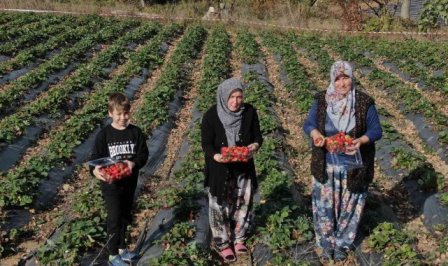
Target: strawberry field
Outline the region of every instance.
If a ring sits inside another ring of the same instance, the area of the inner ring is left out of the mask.
[[[250,254],[239,258],[235,265],[320,265],[314,245],[311,205],[310,140],[301,129],[316,92],[327,89],[331,64],[340,58],[354,64],[356,87],[373,97],[378,108],[384,133],[377,145],[374,181],[370,187],[356,248],[342,265],[448,265],[448,63],[448,46],[447,41],[408,37],[395,38],[316,33],[242,27],[217,23],[174,23],[100,17],[95,15],[77,16],[0,12],[0,265],[34,264],[51,265],[102,265],[107,257],[105,212],[98,183],[89,173],[86,167],[95,136],[100,127],[110,122],[107,116],[107,97],[110,92],[123,92],[132,100],[131,119],[148,136],[149,162],[141,171],[136,193],[134,222],[129,230],[129,247],[141,255],[138,265],[220,265],[219,256],[211,250],[206,195],[202,185],[204,161],[200,143],[200,124],[202,115],[216,100],[216,88],[224,79],[235,76],[246,81],[245,101],[257,107],[264,143],[255,158],[259,184],[254,204],[255,218],[249,243]]]

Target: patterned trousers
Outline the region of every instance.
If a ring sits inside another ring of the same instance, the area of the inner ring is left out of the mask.
[[[316,242],[317,246],[326,250],[338,248],[347,249],[352,248],[357,232],[359,222],[366,202],[367,192],[357,193],[350,192],[347,188],[347,172],[344,168],[339,166],[327,165],[328,179],[326,183],[321,183],[313,178],[312,202],[314,227],[316,236]]]
[[[219,205],[216,198],[209,193],[209,220],[213,239],[217,247],[221,250],[229,247],[230,243],[233,238],[235,243],[242,243],[246,240],[251,218],[252,196],[252,187],[251,180],[244,175],[241,175],[237,178],[233,179],[227,183],[228,187],[227,192],[227,197],[223,200],[222,205]]]

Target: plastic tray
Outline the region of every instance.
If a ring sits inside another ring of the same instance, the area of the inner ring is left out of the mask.
[[[358,151],[354,155],[350,155],[344,154],[342,155],[346,158],[345,159],[341,161],[338,158],[337,153],[329,153],[331,157],[333,162],[337,165],[343,166],[347,169],[352,169],[359,168],[363,167],[363,162],[360,150],[356,150]]]
[[[104,157],[102,158],[101,158],[93,160],[87,162],[88,165],[93,166],[102,166],[102,167],[114,164],[118,162],[119,161],[109,157]]]

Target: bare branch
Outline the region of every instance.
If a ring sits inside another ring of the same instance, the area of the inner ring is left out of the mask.
[[[379,17],[380,15],[378,11],[372,6],[371,6],[369,2],[371,1],[364,0],[363,1],[375,14],[375,15]]]

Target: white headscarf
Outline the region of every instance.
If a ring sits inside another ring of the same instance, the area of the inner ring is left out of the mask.
[[[354,86],[355,82],[353,76],[352,68],[347,61],[337,61],[332,65],[330,73],[330,84],[327,89],[325,98],[327,103],[327,114],[333,123],[336,128],[340,131],[348,132],[355,127],[355,88]],[[335,82],[336,78],[341,75],[346,75],[352,79],[352,87],[349,92],[345,95],[338,93],[335,88]]]
[[[217,92],[217,108],[218,116],[224,127],[228,144],[228,146],[235,146],[237,141],[239,141],[239,133],[241,125],[242,115],[244,109],[244,105],[236,112],[232,112],[228,107],[228,100],[232,92],[238,89],[244,92],[244,87],[240,80],[236,78],[231,78],[222,82],[219,86]]]

